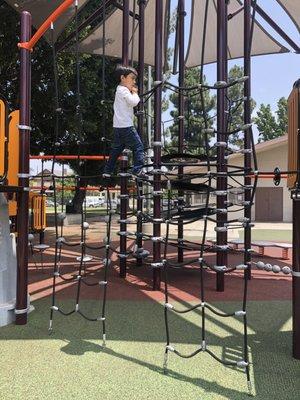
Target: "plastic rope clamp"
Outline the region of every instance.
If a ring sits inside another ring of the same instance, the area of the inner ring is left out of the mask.
[[[24,308],[26,309],[15,309],[15,312],[14,310],[15,315],[27,314],[28,312],[28,308]]]
[[[153,237],[152,236],[151,241],[156,242],[162,242],[163,241],[163,237]]]
[[[248,366],[248,362],[246,362],[243,360],[239,361],[236,362],[237,367],[247,368],[246,367]]]
[[[152,263],[150,264],[152,268],[159,268],[163,267],[164,263],[163,265],[163,262],[155,262],[157,263]]]
[[[127,258],[128,256],[128,254],[124,254],[122,253],[117,256],[120,258]]]
[[[174,347],[170,346],[172,345],[167,345],[166,348],[168,351],[174,352],[175,351]]]
[[[221,191],[216,191],[213,193],[217,196],[226,196],[228,194],[227,190],[222,190],[224,191],[219,190]]]
[[[233,314],[236,314],[234,315],[240,317],[241,316],[245,316],[246,315],[246,311],[240,310],[241,311],[237,311]]]
[[[17,174],[18,178],[30,178],[30,174],[26,173],[19,173]]]
[[[237,265],[235,269],[238,270],[245,270],[249,267],[248,266],[244,264],[239,264],[241,265]]]
[[[225,227],[216,227],[213,229],[217,232],[227,232],[228,228],[229,227],[223,226]]]
[[[227,267],[225,266],[214,266],[214,269],[219,272],[225,272],[227,269]]]
[[[216,142],[215,145],[217,147],[222,147],[226,148],[227,147],[227,143],[225,142]]]
[[[24,130],[31,131],[32,129],[32,127],[25,125],[17,125],[18,129],[20,130]]]
[[[51,309],[55,311],[58,311],[58,307],[56,306],[51,306]]]

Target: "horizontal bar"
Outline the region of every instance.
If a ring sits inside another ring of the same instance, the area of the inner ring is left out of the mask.
[[[55,155],[57,156],[51,155],[32,155],[31,154],[30,159],[35,160],[50,160],[54,159],[61,160],[74,160],[78,159],[83,160],[106,160],[110,157],[106,155],[79,155],[81,156],[75,155]]]
[[[27,42],[19,43],[18,46],[19,48],[23,48],[28,50],[32,50],[35,45],[43,35],[48,29],[50,27],[51,23],[53,23],[57,20],[59,16],[65,12],[75,1],[73,0],[65,0],[46,20],[37,30],[36,32],[31,39]]]

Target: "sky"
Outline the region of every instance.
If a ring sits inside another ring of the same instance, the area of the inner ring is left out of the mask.
[[[291,91],[293,83],[300,77],[300,54],[288,53],[286,54],[280,54],[252,57],[252,97],[256,100],[258,107],[261,103],[270,104],[274,111],[278,100],[281,96],[287,97]],[[257,0],[257,4],[266,11],[283,30],[300,46],[300,34],[293,22],[276,0]],[[269,33],[270,33],[281,43],[290,49],[290,46],[278,36],[276,32],[257,15],[257,19]],[[205,72],[208,82],[212,83],[216,81],[216,73],[215,64],[205,66]],[[186,18],[186,25],[190,24],[190,10],[191,0],[186,0],[187,17]],[[236,64],[243,66],[243,60],[234,60],[229,62],[229,67]],[[172,0],[172,8],[175,9],[178,0]],[[188,37],[188,29],[185,36]]]
[[[293,83],[300,77],[300,54],[289,53],[285,54],[281,54],[252,57],[252,97],[257,102],[257,109],[261,103],[270,104],[274,113],[278,99],[283,96],[287,98],[291,91]],[[257,0],[257,4],[267,12],[275,21],[295,42],[300,44],[300,34],[293,22],[280,6],[276,0]],[[205,66],[205,72],[208,82],[213,84],[216,80],[216,73],[215,64]],[[186,40],[188,39],[190,16],[191,0],[185,0],[187,13],[186,22]],[[281,43],[287,47],[290,48],[267,24],[257,17],[258,21]],[[229,67],[235,64],[242,65],[242,60],[234,60],[229,62]],[[32,163],[31,165],[35,171],[40,168],[40,164],[36,163]],[[163,120],[168,120],[170,117],[169,111],[163,114]],[[177,0],[171,0],[171,6],[173,10],[176,8]],[[174,41],[174,34],[170,39],[170,46]],[[176,76],[171,79],[174,82],[178,81]],[[255,136],[257,137],[258,133],[255,129]],[[45,167],[49,167],[48,162]]]

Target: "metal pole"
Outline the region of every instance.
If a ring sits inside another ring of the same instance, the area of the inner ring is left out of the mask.
[[[297,177],[296,188],[291,192],[293,204],[293,266],[292,289],[292,302],[293,324],[293,348],[292,353],[294,358],[300,360],[300,174],[297,172]],[[300,126],[300,87],[295,83],[293,88],[297,89],[297,106],[298,104],[297,127],[297,170],[300,171],[300,140],[299,136]]]
[[[217,81],[227,81],[227,17],[228,7],[227,0],[218,0],[217,3]],[[227,142],[227,136],[219,133],[220,132],[226,132],[226,108],[227,104],[226,99],[226,89],[219,89],[217,93],[217,142]],[[217,191],[219,191],[217,198],[217,209],[227,209],[227,194],[222,194],[222,191],[227,191],[227,176],[217,176]],[[227,220],[227,213],[217,213],[217,244],[218,246],[227,244],[227,231],[218,231],[218,228],[223,228]],[[217,146],[217,172],[226,173],[227,169],[225,159],[225,148],[222,146]],[[227,266],[227,251],[218,251],[216,256],[217,262],[217,266]],[[216,285],[217,291],[224,291],[224,272],[217,272],[216,280]]]
[[[160,240],[161,230],[161,173],[159,172],[161,168],[161,148],[162,144],[161,139],[161,116],[162,94],[162,90],[161,85],[156,88],[154,96],[154,140],[153,144],[154,152],[154,170],[158,171],[154,175],[154,188],[153,192],[154,202],[153,242],[153,290],[157,290],[160,289],[161,274],[161,270],[160,266],[161,262],[161,244]],[[155,82],[162,82],[162,52],[163,30],[163,5],[161,0],[156,0],[155,31]]]
[[[293,266],[292,289],[292,299],[293,321],[293,349],[292,353],[294,358],[300,360],[300,198],[293,198]],[[299,197],[300,192],[297,188],[298,195]],[[298,156],[299,158],[299,151]],[[299,137],[298,140],[299,143]]]
[[[244,82],[244,94],[245,98],[244,105],[244,124],[251,124],[251,0],[245,0],[244,5],[244,75],[250,78]],[[248,223],[244,229],[244,261],[245,265],[249,265],[249,268],[245,271],[245,275],[249,280],[251,277],[251,252],[249,251],[251,247],[251,227]],[[245,175],[244,181],[244,185],[250,189],[245,189],[245,197],[244,195],[245,207],[244,216],[251,223],[251,182],[251,177]],[[251,129],[245,130],[244,140],[244,149],[251,149]],[[251,165],[251,154],[245,152],[244,159],[244,168],[250,171]]]
[[[20,119],[19,134],[20,151],[19,160],[19,186],[24,189],[18,195],[18,206],[17,229],[18,233],[17,256],[17,276],[16,315],[16,325],[23,325],[27,323],[28,289],[28,231],[29,209],[29,179],[30,163],[29,159],[30,151],[30,131],[31,115],[30,111],[31,107],[31,51],[21,47],[20,52]],[[25,11],[21,15],[21,43],[26,42],[30,40],[31,36],[31,14]]]
[[[144,135],[144,105],[142,96],[144,92],[144,70],[145,66],[144,59],[144,48],[145,30],[144,26],[145,4],[145,0],[140,0],[139,3],[139,54],[138,52],[139,68],[138,91],[141,96],[141,100],[138,107],[138,133],[143,141]],[[138,193],[137,200],[137,242],[136,240],[137,248],[137,256],[142,249],[143,245],[143,240],[142,236],[143,227],[142,223],[143,219],[142,217],[143,205],[143,185],[140,181],[137,186]],[[137,266],[142,266],[142,258],[138,256],[137,260]]]
[[[120,262],[120,277],[124,278],[126,277],[127,257],[127,238],[126,234],[127,230],[127,225],[126,221],[127,217],[128,199],[129,197],[127,187],[127,178],[128,156],[128,152],[124,149],[121,159],[121,171],[120,184],[121,188],[120,203],[120,256],[119,254]]]
[[[179,56],[179,86],[182,88],[184,86],[185,74],[185,64],[184,33],[185,23],[184,19],[186,14],[185,9],[185,0],[178,0],[178,16]],[[183,154],[184,140],[184,93],[182,89],[179,89],[179,105],[178,128],[179,132],[178,145],[178,152]],[[178,246],[182,245],[184,237],[183,219],[182,221],[181,217],[178,222]],[[179,211],[183,210],[184,200],[184,193],[181,189],[178,192],[178,207]],[[179,263],[183,262],[184,255],[183,254],[183,247],[178,247],[178,261]],[[184,170],[183,166],[179,166],[178,171],[178,179],[182,179]]]
[[[147,130],[148,140],[147,161],[147,165],[151,164],[152,151],[151,147],[152,139],[152,118],[151,114],[152,112],[152,108],[151,97],[148,101],[147,106]],[[146,201],[147,213],[149,213],[151,208],[151,201],[150,197],[151,189],[150,185],[147,185],[147,199]],[[147,89],[148,93],[151,89],[152,85],[152,70],[151,66],[148,66],[148,82]]]
[[[129,58],[129,0],[123,0],[123,20],[122,43],[122,64],[128,66]],[[121,176],[120,181],[120,217],[121,221],[126,221],[127,217],[128,198],[127,181],[127,176]],[[124,278],[126,277],[126,265],[127,237],[124,235],[120,235],[120,276]],[[123,151],[121,166],[121,173],[126,174],[127,163],[128,157]],[[127,226],[126,222],[120,222],[120,232],[127,232]]]
[[[122,64],[128,66],[129,60],[129,0],[123,0],[123,14],[122,41]]]

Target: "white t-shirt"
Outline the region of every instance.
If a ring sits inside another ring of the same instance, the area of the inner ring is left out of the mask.
[[[115,128],[124,128],[133,126],[133,120],[134,116],[133,109],[140,101],[139,97],[136,93],[132,94],[128,88],[122,85],[118,85],[116,90],[114,104],[113,109],[114,107],[113,126]]]

